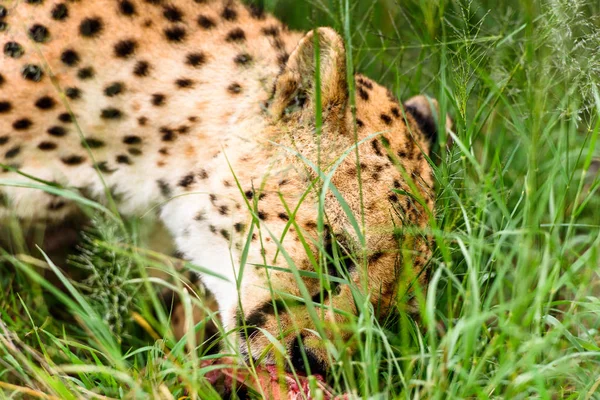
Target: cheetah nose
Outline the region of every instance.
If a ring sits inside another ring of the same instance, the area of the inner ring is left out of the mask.
[[[325,363],[317,358],[312,351],[304,345],[302,334],[293,340],[291,344],[290,355],[290,361],[295,371],[302,372],[308,374],[318,374],[322,376],[326,376],[328,369]]]

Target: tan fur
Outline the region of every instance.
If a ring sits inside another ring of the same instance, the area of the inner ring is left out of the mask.
[[[426,284],[426,274],[422,272],[431,253],[428,237],[405,230],[403,234],[404,257],[400,257],[395,229],[412,226],[425,231],[434,209],[433,174],[426,158],[430,145],[414,119],[388,91],[363,75],[355,76],[356,112],[353,116],[347,81],[344,42],[334,30],[322,27],[303,36],[288,30],[272,16],[256,14],[235,1],[209,1],[198,4],[181,0],[155,5],[137,0],[123,0],[136,8],[131,16],[120,11],[124,1],[100,0],[68,4],[68,18],[58,21],[50,17],[58,2],[48,0],[38,6],[15,1],[6,5],[8,29],[0,34],[0,46],[13,41],[23,46],[24,54],[18,58],[2,55],[0,100],[11,104],[0,115],[0,161],[30,175],[83,191],[87,196],[104,202],[106,187],[117,197],[120,212],[141,216],[154,206],[174,237],[178,250],[200,266],[230,251],[234,272],[247,239],[251,241],[240,294],[243,313],[235,300],[219,298],[227,286],[203,276],[209,290],[215,291],[225,325],[232,326],[273,301],[273,291],[302,296],[285,256],[289,256],[299,269],[314,270],[301,240],[302,236],[316,257],[320,235],[317,228],[318,202],[323,183],[318,174],[329,175],[340,156],[349,151],[334,173],[325,198],[327,233],[340,239],[359,258],[350,278],[382,313],[392,307],[401,284],[398,279],[405,266],[413,271],[404,275]],[[8,185],[0,188],[7,205],[0,215],[15,214],[24,219],[61,220],[76,208],[71,202],[57,208],[55,197],[42,192]],[[292,347],[294,327],[304,333],[305,344],[320,362],[328,359],[319,341],[310,330],[314,328],[305,306],[296,306],[276,319],[266,312],[263,327]],[[326,304],[356,314],[351,288],[344,286],[324,299]],[[322,128],[316,132],[315,44],[318,39],[320,60]],[[248,354],[258,358],[270,344],[258,331],[239,346]],[[340,192],[363,228],[364,246],[331,188]],[[81,22],[86,18],[101,18],[103,29],[94,37],[81,36]],[[29,40],[27,32],[35,22],[49,28],[49,39],[40,43]],[[22,78],[25,64],[43,66],[44,75],[38,83]],[[311,297],[322,291],[318,279],[302,280]],[[127,39],[135,43],[131,52],[118,57],[116,45]],[[61,60],[68,48],[78,52],[78,64],[70,66]],[[33,105],[44,95],[56,101],[51,109],[38,109]],[[112,96],[105,95],[106,88],[117,81],[123,84],[122,92]],[[70,99],[65,92],[70,86],[81,89],[80,99]],[[25,179],[13,172],[4,172],[5,184]],[[202,53],[201,66],[190,65],[188,55]],[[94,77],[85,80],[79,76],[85,67],[94,67]],[[322,317],[342,323],[345,319],[328,310]],[[140,62],[149,62],[145,76],[135,75]],[[15,122],[26,117],[32,126],[17,130]],[[174,6],[181,21],[170,21],[165,17]],[[205,265],[220,272],[230,273],[230,265]],[[349,338],[348,331],[330,330],[331,337]],[[166,32],[176,33],[186,32],[179,40],[169,40]],[[60,137],[48,133],[55,126],[67,132]],[[62,113],[72,113],[75,122],[60,121]],[[201,16],[213,22],[209,29],[199,23]],[[42,150],[38,147],[49,141],[55,148]],[[267,269],[265,265],[285,268],[288,272]],[[418,110],[430,119],[430,108]],[[392,192],[393,188],[412,194],[408,196]],[[422,107],[424,97],[410,103]],[[90,150],[80,143],[84,137],[90,145]]]

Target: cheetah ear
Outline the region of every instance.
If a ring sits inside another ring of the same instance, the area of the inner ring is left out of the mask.
[[[419,128],[429,143],[433,143],[437,140],[438,134],[438,120],[440,112],[439,105],[436,99],[431,98],[424,95],[417,95],[407,100],[403,105],[406,113],[412,115]],[[446,115],[445,128],[448,130],[452,129],[453,123],[450,116]]]
[[[318,48],[320,71],[321,104],[324,111],[324,119],[341,116],[348,99],[348,91],[346,79],[346,57],[343,39],[332,29],[323,27],[309,32],[304,36],[290,56],[280,75],[276,78],[274,94],[270,108],[270,112],[276,119],[300,110],[307,111],[310,115],[314,115],[314,106],[316,99],[316,58],[315,49],[318,39]]]

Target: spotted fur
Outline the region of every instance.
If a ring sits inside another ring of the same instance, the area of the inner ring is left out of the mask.
[[[424,268],[430,254],[428,238],[402,231],[406,227],[426,228],[434,208],[433,177],[427,158],[435,124],[429,101],[424,97],[413,98],[405,109],[387,90],[366,77],[355,76],[354,92],[347,84],[344,42],[331,28],[320,28],[305,35],[288,30],[282,23],[255,7],[246,7],[236,1],[186,1],[98,0],[91,2],[43,1],[11,2],[0,4],[2,62],[0,66],[0,162],[7,167],[0,178],[11,181],[28,180],[14,170],[77,190],[96,200],[105,201],[105,185],[117,194],[118,209],[125,215],[140,216],[153,209],[171,232],[180,255],[229,278],[228,282],[206,275],[201,278],[216,299],[225,327],[247,324],[239,344],[245,355],[258,357],[270,343],[257,327],[279,334],[279,326],[286,333],[282,338],[290,357],[298,359],[298,336],[317,365],[327,360],[304,305],[293,305],[288,311],[268,288],[267,274],[275,291],[301,296],[297,282],[289,272],[265,269],[266,264],[288,269],[287,256],[302,270],[316,269],[306,252],[315,252],[324,232],[318,232],[317,213],[321,181],[312,166],[320,165],[326,173],[359,139],[359,161],[353,152],[338,165],[331,182],[357,217],[365,210],[365,251],[360,251],[359,235],[330,187],[325,194],[325,242],[331,246],[335,238],[357,256],[356,264],[367,266],[367,287],[372,303],[381,309],[390,309],[399,286],[399,270],[412,268],[411,276],[425,284]],[[76,205],[66,200],[60,201],[41,191],[10,185],[0,187],[0,219],[12,214],[24,219],[59,222],[75,211]],[[322,128],[315,134],[315,34],[320,44]],[[358,312],[349,286],[340,285],[323,301],[351,313]],[[239,301],[235,284],[244,246],[250,240]],[[322,290],[317,279],[304,279],[309,295],[319,297]],[[350,279],[360,284],[362,272],[354,266],[349,269]],[[324,319],[338,322],[344,319],[328,310]],[[404,259],[397,250],[400,238],[406,250]],[[356,113],[351,109],[350,93],[355,93]],[[300,329],[300,336],[288,332],[293,325]],[[279,322],[273,316],[277,307]]]

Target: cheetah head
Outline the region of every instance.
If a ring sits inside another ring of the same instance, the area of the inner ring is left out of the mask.
[[[260,227],[261,256],[251,265],[260,272],[243,287],[239,309],[235,311],[236,324],[240,327],[241,349],[246,356],[269,363],[283,360],[289,365],[305,370],[307,363],[313,373],[326,371],[335,359],[327,343],[349,343],[357,339],[351,322],[367,304],[380,317],[401,303],[410,311],[416,309],[412,298],[413,288],[426,286],[426,269],[431,252],[431,240],[427,230],[434,211],[434,185],[429,156],[431,144],[435,139],[437,102],[420,95],[400,104],[389,91],[363,76],[356,76],[353,99],[348,82],[344,41],[329,27],[310,32],[300,41],[276,80],[272,97],[266,109],[272,120],[271,150],[281,156],[272,169],[272,180],[265,180],[262,190],[279,194],[257,203],[256,214],[268,212],[269,217]]]

